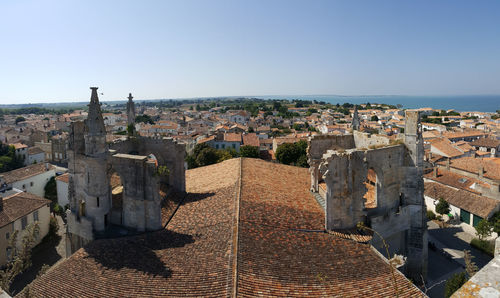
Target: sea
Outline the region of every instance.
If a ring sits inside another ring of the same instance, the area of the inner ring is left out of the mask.
[[[404,108],[410,109],[430,107],[428,108],[448,110],[452,109],[461,112],[465,111],[494,112],[500,109],[500,95],[483,95],[439,96],[416,96],[394,95],[374,95],[352,96],[330,95],[271,95],[269,96],[255,96],[255,98],[268,99],[281,99],[294,100],[292,99],[322,101],[333,104],[341,104],[345,103],[358,104],[374,103],[396,105],[400,104]]]

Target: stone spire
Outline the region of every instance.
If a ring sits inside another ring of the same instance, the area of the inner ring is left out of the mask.
[[[127,123],[128,125],[133,124],[135,124],[135,120],[136,114],[135,105],[133,101],[132,100],[133,98],[131,93],[129,93],[129,95],[127,105]]]
[[[360,128],[360,121],[357,109],[357,105],[354,105],[354,110],[353,114],[352,125],[351,125],[353,130],[359,130]]]
[[[84,135],[85,143],[85,154],[89,156],[95,156],[103,154],[106,152],[107,145],[106,144],[106,132],[103,118],[101,109],[97,93],[97,87],[91,87],[92,92],[91,99],[89,106],[89,110],[87,120],[85,120],[85,131]]]
[[[101,109],[101,105],[99,102],[97,91],[98,87],[89,87],[92,91],[91,96],[91,100],[89,104],[89,108],[88,117],[86,123],[88,130],[88,135],[105,135],[106,133],[104,122]]]

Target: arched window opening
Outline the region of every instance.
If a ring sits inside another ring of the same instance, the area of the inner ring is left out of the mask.
[[[377,176],[375,171],[371,168],[370,168],[367,173],[367,177],[365,182],[364,183],[367,190],[363,197],[364,199],[364,204],[366,209],[370,209],[378,207],[377,206]]]

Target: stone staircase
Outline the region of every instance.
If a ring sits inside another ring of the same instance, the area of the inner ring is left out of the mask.
[[[315,192],[311,192],[311,193],[317,202],[321,207],[324,211],[325,209],[325,204],[326,204],[324,199],[320,194]]]

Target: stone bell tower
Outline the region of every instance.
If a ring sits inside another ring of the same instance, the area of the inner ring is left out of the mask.
[[[134,102],[132,100],[133,98],[131,93],[129,93],[129,95],[127,105],[127,123],[128,125],[133,124],[131,125],[135,124],[136,113],[135,106]]]
[[[360,128],[360,120],[357,109],[357,105],[354,105],[354,109],[352,121],[352,125],[351,125],[353,130],[359,130]]]

